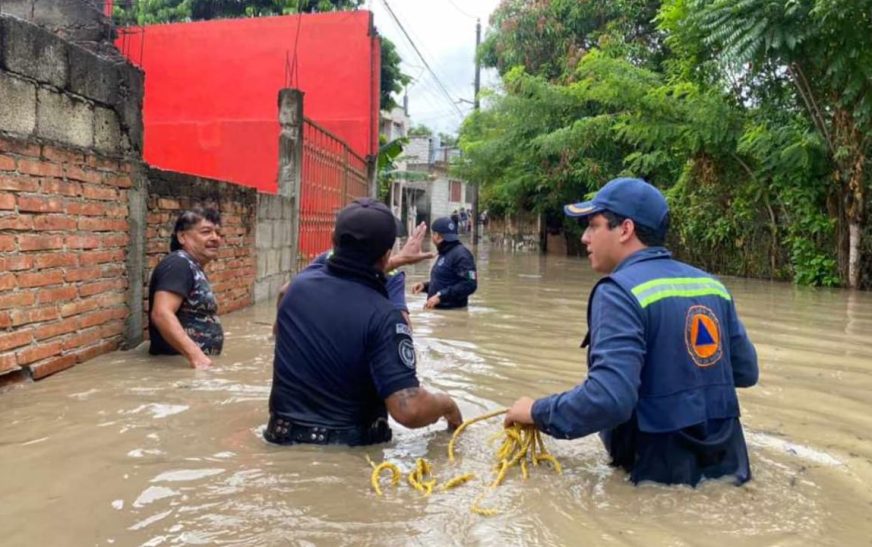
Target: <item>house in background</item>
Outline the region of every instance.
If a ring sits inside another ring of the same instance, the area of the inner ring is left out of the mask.
[[[472,201],[472,186],[462,180],[449,176],[449,167],[452,161],[460,157],[460,150],[456,147],[442,145],[438,136],[415,136],[410,138],[398,163],[402,169],[411,173],[408,177],[399,177],[393,184],[391,205],[407,225],[413,225],[425,220],[429,224],[437,218],[451,215],[453,211],[463,208],[471,211]],[[425,180],[420,180],[423,173],[427,175]]]

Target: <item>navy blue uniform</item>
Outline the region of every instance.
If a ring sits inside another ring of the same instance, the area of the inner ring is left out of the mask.
[[[738,318],[732,298],[722,284],[703,271],[671,259],[669,251],[658,246],[632,254],[593,288],[588,309],[588,376],[584,383],[569,391],[536,400],[531,411],[538,429],[558,438],[577,438],[599,431],[614,464],[627,470],[633,482],[648,480],[669,484],[697,484],[701,479],[732,475],[739,484],[751,478],[747,450],[739,418],[739,408],[735,387],[747,387],[756,383],[758,376],[757,354]]]
[[[410,330],[399,312],[387,298],[383,277],[378,278],[374,270],[358,271],[339,267],[340,261],[331,256],[326,267],[309,269],[295,278],[279,308],[273,382],[269,405],[272,417],[267,437],[270,441],[291,444],[298,442],[334,443],[356,445],[387,441],[390,437],[384,400],[397,391],[419,386],[415,368],[415,353]],[[304,432],[305,438],[294,437],[295,432]]]
[[[439,294],[440,302],[437,308],[455,308],[466,307],[468,303],[468,297],[477,290],[477,275],[475,262],[471,252],[458,241],[443,241],[438,246],[438,257],[431,271],[430,281],[424,284],[424,289],[430,297]]]
[[[397,310],[409,312],[405,297],[405,273],[397,270],[393,270],[386,275],[387,280],[386,285],[386,289],[388,293],[388,298]],[[332,256],[333,251],[327,251],[317,256],[304,270],[317,269],[324,268],[327,264],[328,259]]]

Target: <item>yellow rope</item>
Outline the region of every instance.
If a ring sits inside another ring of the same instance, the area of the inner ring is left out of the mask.
[[[515,424],[500,431],[503,441],[496,453],[496,463],[494,469],[496,476],[488,488],[493,490],[505,481],[508,471],[515,466],[519,466],[522,478],[527,479],[529,475],[529,463],[536,467],[541,463],[549,463],[559,475],[563,470],[556,458],[548,452],[538,429],[532,425]],[[407,475],[407,483],[425,496],[431,495],[437,484],[430,462],[422,458],[417,458],[414,469]],[[376,465],[367,455],[367,459],[373,468],[371,484],[378,495],[383,495],[379,485],[380,473],[387,468],[392,471],[391,483],[394,487],[400,482],[401,472],[396,465],[386,462]],[[505,414],[509,409],[502,409],[485,414],[463,422],[453,434],[448,445],[449,460],[454,462],[454,446],[463,430],[474,423]],[[499,514],[499,509],[480,507],[479,502],[488,493],[487,489],[476,497],[471,506],[471,511],[482,516],[493,516]],[[453,478],[441,485],[440,490],[445,491],[473,480],[475,476],[470,472]]]
[[[388,462],[382,462],[382,463],[374,467],[371,476],[371,484],[376,492],[379,496],[383,495],[379,483],[380,475],[383,470],[388,469],[391,471],[391,485],[395,486],[400,482],[401,473],[399,469],[395,464]]]
[[[465,428],[477,422],[481,421],[504,414],[508,411],[507,407],[506,409],[497,410],[463,422],[453,434],[449,442],[448,449],[449,461],[454,461],[454,445],[459,436]]]
[[[472,473],[467,473],[462,475],[455,477],[449,480],[441,486],[441,490],[448,490],[454,488],[474,479],[475,479],[475,475]]]
[[[491,508],[484,508],[479,505],[480,500],[487,494],[487,491],[480,493],[474,500],[470,508],[472,512],[484,516],[494,516],[499,514],[499,510]]]

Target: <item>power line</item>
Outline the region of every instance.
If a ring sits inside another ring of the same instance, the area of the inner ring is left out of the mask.
[[[458,108],[450,94],[442,83],[409,35],[405,28],[399,20],[393,10],[388,3],[387,0],[382,0],[382,2],[392,18],[396,23],[424,65],[431,74],[448,101],[456,111],[461,120],[464,118],[462,111]]]
[[[434,55],[432,51],[428,49],[426,40],[422,40],[421,36],[417,34],[415,29],[409,22],[409,20],[403,13],[400,5],[395,5],[394,12],[399,19],[402,15],[402,20],[407,22],[406,25],[409,35],[419,46],[421,53],[429,59],[435,60],[433,67],[434,71],[444,75],[446,68],[443,61],[438,55]],[[455,83],[450,80],[443,80],[446,88],[452,98],[460,96],[466,93],[459,93],[455,86]]]
[[[437,58],[437,62],[432,65],[433,72],[443,73],[443,68],[438,61],[440,58],[427,49],[425,41],[422,40],[420,36],[415,33],[415,29],[407,23],[406,28],[408,34],[412,41],[419,45],[419,51],[429,59]],[[409,40],[403,39],[395,42],[398,52],[403,60],[404,67],[413,67],[423,72],[427,71],[426,67],[413,65],[407,60],[413,57],[417,57],[417,53],[412,49]],[[466,93],[461,93],[453,86],[451,81],[442,80],[451,98],[464,95]],[[394,6],[394,14],[399,20],[402,16],[402,21],[408,21],[398,6]],[[387,16],[391,26],[398,33],[402,32],[397,22]],[[436,94],[445,102],[441,90],[436,89],[436,82],[426,82],[436,90]],[[416,82],[421,81],[420,73],[413,78]],[[449,106],[452,110],[454,106]]]
[[[470,14],[461,9],[453,0],[448,0],[448,1],[454,8],[457,11],[461,14],[471,19],[479,19],[479,17]]]

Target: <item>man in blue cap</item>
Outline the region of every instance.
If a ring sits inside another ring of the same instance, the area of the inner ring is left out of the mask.
[[[438,257],[431,271],[430,281],[416,283],[411,290],[415,294],[426,291],[428,298],[425,304],[425,309],[434,309],[462,308],[468,306],[468,297],[477,290],[477,275],[475,262],[472,253],[459,242],[457,222],[448,217],[441,217],[432,222],[431,229],[431,240],[437,248]]]
[[[273,380],[269,402],[270,418],[264,437],[275,444],[325,444],[364,445],[390,441],[392,433],[387,421],[388,414],[401,424],[411,428],[423,427],[444,418],[452,429],[461,425],[462,417],[456,404],[448,395],[432,393],[420,386],[416,373],[416,356],[410,328],[388,297],[385,274],[396,236],[396,223],[388,206],[368,198],[360,198],[341,210],[337,218],[333,236],[333,252],[324,267],[308,269],[296,276],[278,310]]]
[[[588,379],[568,391],[534,400],[524,396],[509,409],[504,424],[531,424],[555,438],[572,439],[599,432],[614,466],[625,468],[634,484],[643,481],[695,485],[704,478],[729,477],[738,485],[752,478],[740,419],[736,388],[753,386],[759,377],[756,353],[738,316],[731,296],[724,285],[707,273],[672,259],[670,253],[663,247],[668,226],[668,206],[661,192],[641,179],[621,178],[607,183],[591,201],[566,205],[565,214],[588,221],[582,239],[594,270],[605,275],[592,289],[587,312],[589,331],[581,347],[588,347]]]

